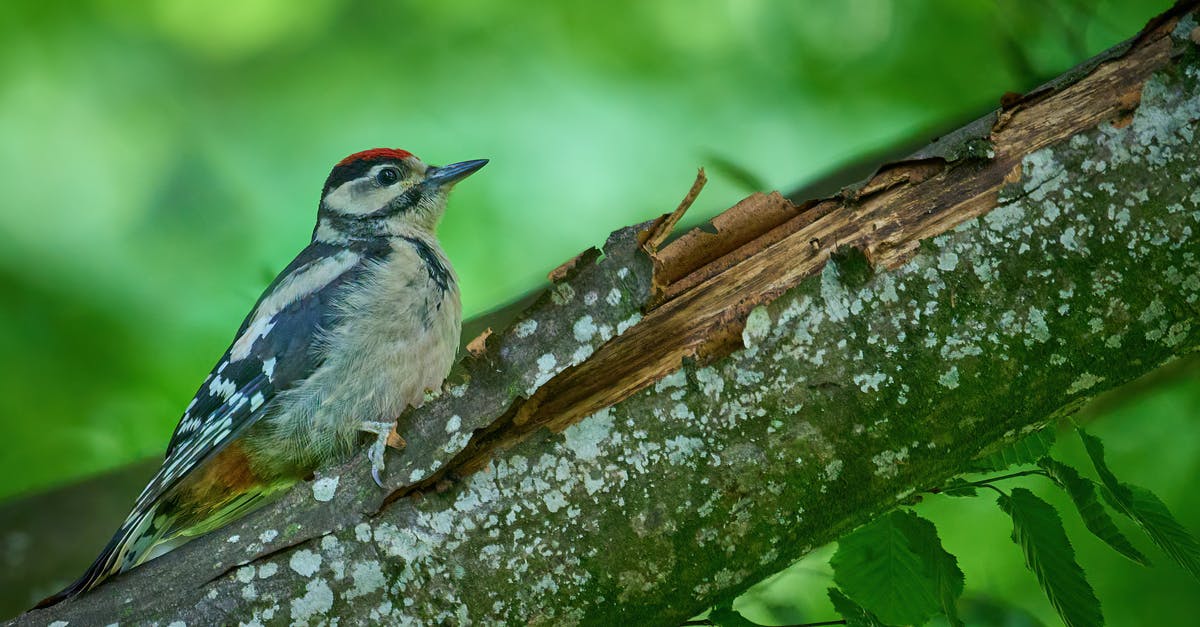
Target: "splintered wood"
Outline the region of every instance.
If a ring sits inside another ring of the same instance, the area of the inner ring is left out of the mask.
[[[677,220],[693,198],[691,193],[675,212],[653,224],[643,241],[655,264],[655,293],[641,322],[599,348],[587,361],[560,373],[514,411],[518,423],[560,428],[627,397],[679,368],[685,357],[703,362],[721,357],[738,348],[747,313],[818,273],[838,246],[859,247],[878,268],[896,268],[910,258],[921,242],[996,208],[1000,187],[1019,178],[1022,159],[1032,152],[1107,121],[1118,120],[1135,106],[1144,81],[1170,59],[1172,19],[1148,29],[1125,53],[1102,62],[1068,83],[1008,101],[1003,117],[981,140],[988,141],[991,153],[952,160],[923,158],[886,165],[859,188],[827,199],[796,205],[778,194],[754,194],[712,220],[710,228],[695,228],[659,248],[669,233],[664,226]]]
[[[1020,97],[1007,97],[994,122],[937,145],[950,144],[951,152],[923,151],[911,159],[884,165],[868,180],[833,197],[796,204],[777,193],[754,193],[700,228],[692,229],[667,243],[672,230],[705,183],[703,170],[678,208],[653,222],[637,236],[640,249],[652,262],[654,277],[641,320],[594,351],[586,360],[560,371],[526,399],[518,399],[484,432],[477,432],[466,449],[437,474],[391,495],[388,501],[429,488],[447,472],[468,473],[485,467],[494,453],[544,427],[557,431],[595,412],[623,400],[678,369],[687,358],[701,364],[724,357],[741,346],[741,334],[748,313],[819,273],[834,252],[845,245],[860,249],[875,268],[894,269],[910,259],[923,239],[932,238],[995,208],[1002,186],[1020,181],[1023,159],[1030,153],[1106,122],[1121,121],[1136,106],[1144,82],[1170,60],[1175,17],[1151,25],[1128,47],[1061,82]],[[551,272],[550,280],[561,285],[600,257],[600,250],[590,249]]]

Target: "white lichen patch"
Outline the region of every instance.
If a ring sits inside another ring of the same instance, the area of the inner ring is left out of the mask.
[[[592,415],[569,427],[563,431],[566,446],[574,455],[577,459],[588,460],[596,459],[600,454],[600,445],[610,438],[614,425],[610,410],[606,408]]]
[[[1050,332],[1046,321],[1045,312],[1036,307],[1029,307],[1028,320],[1026,327],[1026,331],[1030,338],[1033,342],[1044,343],[1050,339]],[[1029,340],[1025,344],[1030,345]]]
[[[540,356],[537,361],[537,369],[532,386],[527,391],[528,394],[532,394],[554,376],[557,372],[557,359],[553,353],[547,353]]]
[[[959,372],[957,366],[953,366],[948,370],[940,375],[938,380],[939,384],[949,389],[956,389],[959,385]]]
[[[947,250],[938,257],[937,269],[944,272],[956,270],[959,261],[958,255],[955,252]]]
[[[1043,201],[1048,194],[1058,191],[1066,179],[1066,174],[1061,165],[1056,159],[1052,147],[1047,147],[1031,153],[1024,158],[1022,162],[1024,177],[1022,184],[1025,192],[1033,202]]]
[[[1078,392],[1092,388],[1097,384],[1104,381],[1105,377],[1095,375],[1088,372],[1084,372],[1070,384],[1067,390],[1067,394],[1074,394]]]
[[[724,380],[718,371],[711,367],[704,367],[696,370],[695,375],[696,379],[700,386],[701,391],[704,396],[715,401],[719,401],[725,386]]]
[[[258,577],[261,579],[267,579],[274,576],[278,573],[278,565],[274,562],[264,562],[258,569]]]
[[[684,369],[679,369],[672,372],[655,382],[654,389],[657,393],[661,393],[672,388],[682,388],[686,386],[687,382],[687,375]]]
[[[570,363],[573,366],[581,363],[584,361],[594,353],[594,349],[590,344],[585,344],[577,347],[573,352],[571,356]]]
[[[871,374],[864,374],[854,375],[853,380],[855,384],[859,386],[860,390],[865,393],[879,390],[880,385],[888,379],[888,375],[882,372],[876,372]]]
[[[1006,203],[1001,205],[984,215],[983,219],[988,228],[996,232],[1003,234],[1009,234],[1015,232],[1014,227],[1018,225],[1024,220],[1025,214],[1024,208],[1018,203]]]
[[[312,577],[320,568],[322,563],[322,559],[321,555],[308,549],[302,549],[294,552],[289,561],[289,567],[299,575],[306,578]]]
[[[1069,251],[1074,252],[1079,252],[1083,248],[1077,236],[1076,229],[1072,226],[1068,226],[1063,231],[1059,238],[1060,243]]]
[[[315,579],[308,582],[305,587],[305,595],[292,599],[290,604],[292,625],[308,625],[310,619],[319,618],[318,623],[325,623],[324,617],[329,613],[333,606],[334,596],[327,582],[323,579]]]
[[[889,450],[881,452],[872,457],[872,462],[876,465],[875,475],[888,478],[896,476],[899,471],[899,466],[907,462],[909,451],[908,447],[903,447],[894,451]]]
[[[839,459],[834,459],[825,465],[824,470],[824,477],[826,481],[834,481],[839,478],[845,463]]]
[[[573,326],[573,334],[576,341],[581,342],[590,342],[598,331],[596,323],[591,315],[585,315],[576,321]]]
[[[827,263],[821,273],[820,278],[820,292],[825,304],[825,310],[831,320],[840,321],[845,320],[850,314],[849,293],[841,283],[839,270],[836,263]]]
[[[256,577],[256,567],[253,565],[247,565],[239,568],[234,573],[236,580],[242,583],[249,583]]]
[[[538,329],[538,321],[533,319],[525,319],[516,324],[514,330],[517,337],[523,339],[532,335]]]
[[[635,312],[627,318],[618,323],[616,331],[617,335],[623,334],[623,333],[637,324],[642,318],[642,314],[639,312]]]
[[[689,437],[679,435],[665,441],[664,449],[667,456],[667,460],[673,465],[679,465],[688,461],[688,459],[700,453],[704,447],[704,442],[701,438]]]
[[[771,324],[770,314],[764,306],[754,307],[747,318],[742,334],[743,345],[748,348],[754,347],[769,334],[771,328]]]
[[[354,585],[345,594],[346,599],[352,599],[374,593],[387,585],[380,562],[376,560],[367,560],[353,564],[350,574]]]
[[[312,491],[314,499],[321,502],[329,502],[335,497],[340,478],[339,475],[338,476],[322,477],[312,483]]]

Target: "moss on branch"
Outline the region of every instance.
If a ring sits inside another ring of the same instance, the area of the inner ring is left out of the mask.
[[[588,256],[529,312],[488,340],[488,352],[425,409],[407,416],[409,449],[391,466],[399,478],[393,500],[372,492],[361,460],[324,474],[323,483],[301,486],[280,504],[115,581],[80,601],[25,617],[18,622],[324,623],[328,620],[428,623],[675,624],[740,591],[912,494],[962,471],[976,454],[1073,410],[1089,398],[1200,347],[1200,194],[1197,189],[1200,65],[1187,38],[1197,23],[1190,14],[1169,25],[1154,58],[1165,65],[1139,86],[1140,104],[1086,129],[1042,142],[1033,136],[999,193],[966,200],[959,215],[886,267],[869,267],[855,254],[839,255],[816,274],[786,287],[727,325],[740,333],[741,349],[696,358],[576,420],[521,422],[540,413],[523,405],[641,322],[653,267],[634,247],[635,231],[615,234],[600,261]],[[449,464],[465,459],[484,467],[439,492],[427,489]],[[965,184],[991,153],[973,151],[967,165],[937,173]],[[1102,63],[1089,76],[1113,70]]]

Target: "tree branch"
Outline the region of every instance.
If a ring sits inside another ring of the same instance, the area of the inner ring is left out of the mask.
[[[1187,2],[1152,23],[1139,37],[903,162],[887,165],[862,185],[828,199],[795,205],[777,194],[751,196],[701,228],[649,252],[640,245],[652,223],[623,229],[555,274],[556,283],[509,325],[494,326],[481,354],[464,359],[439,397],[400,418],[407,449],[388,458],[388,492],[376,490],[361,456],[294,489],[279,502],[115,580],[82,599],[18,618],[17,624],[183,621],[190,623],[363,621],[677,624],[749,586],[912,494],[962,471],[975,455],[1077,408],[1087,399],[1200,347],[1200,195],[1194,192],[1199,149],[1192,140],[1200,115],[1200,66],[1192,41],[1195,2]]]

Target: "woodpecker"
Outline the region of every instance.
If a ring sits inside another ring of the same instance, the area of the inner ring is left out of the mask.
[[[439,167],[429,166],[405,150],[379,148],[353,154],[336,164],[324,184],[311,243],[273,280],[245,319],[233,341],[191,400],[170,440],[163,465],[137,499],[133,509],[98,558],[76,582],[39,604],[41,608],[90,590],[108,578],[145,562],[159,547],[221,527],[318,468],[351,452],[363,431],[375,437],[369,452],[374,479],[379,484],[387,437],[404,408],[420,405],[427,390],[438,388],[450,371],[461,333],[461,308],[457,277],[434,234],[452,186],[484,166],[488,160],[472,160]]]

